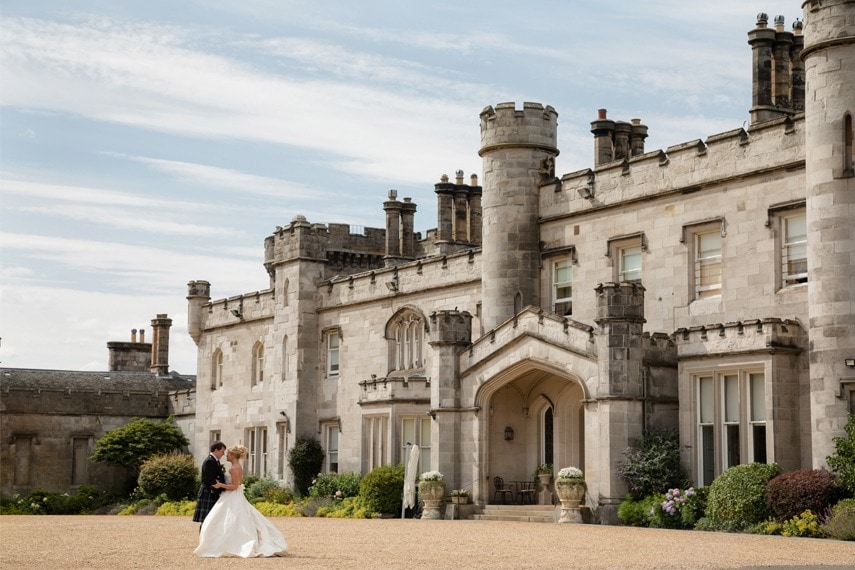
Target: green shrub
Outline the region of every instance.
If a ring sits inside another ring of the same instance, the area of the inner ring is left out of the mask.
[[[362,479],[359,491],[359,497],[368,510],[378,513],[394,515],[400,515],[403,502],[404,464],[397,465],[387,465],[375,468]]]
[[[684,490],[675,488],[669,490],[665,493],[652,496],[655,501],[650,512],[650,526],[656,528],[667,528],[672,529],[693,528],[703,510],[702,506],[705,502],[704,493],[698,498],[699,493],[692,487]]]
[[[686,487],[691,483],[681,463],[678,433],[669,430],[663,431],[648,431],[632,443],[630,448],[624,452],[624,459],[619,463],[618,474],[627,485],[630,493],[636,501],[653,494],[664,493],[669,489]]]
[[[755,534],[772,535],[780,535],[783,529],[783,523],[772,518],[769,519],[750,528],[750,532]]]
[[[836,450],[834,454],[826,458],[827,463],[834,473],[838,476],[840,485],[845,488],[849,496],[855,496],[855,414],[849,414],[847,424],[843,427],[846,435],[833,438]]]
[[[183,500],[185,501],[170,502],[166,502],[158,507],[155,514],[159,516],[193,516],[195,509],[196,501],[190,500]]]
[[[694,493],[683,506],[681,510],[681,517],[684,528],[694,528],[698,521],[704,516],[708,500],[709,487],[701,487],[703,488],[694,489]]]
[[[96,441],[94,453],[90,457],[91,461],[102,462],[110,465],[123,467],[136,475],[143,461],[157,454],[169,453],[187,446],[189,442],[179,427],[174,424],[174,418],[170,417],[162,422],[158,422],[142,418],[136,418],[127,424],[114,430],[108,431],[103,437]]]
[[[262,478],[255,477],[254,479],[248,482],[244,481],[245,493],[246,498],[251,501],[254,499],[265,498],[267,493],[276,489],[280,489],[280,485],[278,481],[268,477]]]
[[[294,496],[291,489],[279,486],[277,487],[272,487],[265,490],[262,498],[268,502],[280,504],[294,503]]]
[[[770,514],[766,506],[765,496],[768,481],[780,473],[779,467],[775,464],[753,463],[733,466],[716,478],[710,486],[705,514],[712,526],[722,530],[741,530],[765,520]]]
[[[331,497],[336,499],[340,499],[358,496],[361,477],[358,473],[350,472],[345,472],[341,473],[322,473],[317,476],[309,490],[310,497]]]
[[[793,517],[782,524],[781,535],[789,537],[800,537],[821,538],[825,536],[825,532],[820,523],[817,516],[808,509],[802,513]]]
[[[303,517],[315,517],[320,510],[324,508],[331,507],[334,503],[333,499],[325,497],[317,497],[313,498],[308,498],[297,503],[297,508]]]
[[[94,486],[83,485],[79,487],[73,495],[66,493],[49,492],[38,488],[29,496],[22,498],[17,495],[10,501],[4,501],[1,512],[5,514],[48,514],[53,515],[76,514],[85,514],[94,513],[106,508],[115,498],[111,495],[100,491]]]
[[[831,512],[824,526],[825,533],[832,538],[840,540],[855,541],[855,499],[850,498],[842,500],[832,507]]]
[[[371,518],[372,514],[370,510],[365,507],[361,500],[357,497],[348,497],[330,506],[318,508],[316,516],[320,517],[335,518]]]
[[[289,452],[288,460],[289,466],[294,476],[294,483],[295,489],[300,496],[306,496],[313,480],[321,470],[324,458],[324,451],[319,441],[312,437],[297,437],[294,447]]]
[[[170,453],[154,455],[142,463],[137,481],[138,488],[144,497],[153,498],[163,494],[171,501],[178,501],[195,497],[200,484],[197,468],[191,455]]]
[[[270,517],[298,517],[303,516],[297,505],[293,503],[285,504],[263,501],[254,504],[254,506],[265,516]]]
[[[780,520],[789,519],[809,510],[815,513],[827,512],[836,502],[842,498],[842,490],[839,486],[836,477],[827,470],[799,470],[781,474],[769,481],[767,488],[766,501],[768,507],[773,516]]]
[[[639,501],[635,500],[629,493],[626,498],[620,505],[618,511],[618,518],[623,524],[628,526],[645,527],[650,526],[652,513],[658,504],[656,495],[650,495]]]

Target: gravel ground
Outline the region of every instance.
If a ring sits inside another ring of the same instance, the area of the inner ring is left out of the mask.
[[[855,564],[855,543],[829,540],[583,525],[453,520],[369,520],[306,518],[270,518],[286,537],[289,544],[287,557],[264,559],[198,559],[192,554],[198,540],[198,526],[187,517],[127,516],[0,516],[0,568],[24,568],[91,569],[144,568],[410,568],[483,568],[498,569],[553,568],[791,568],[823,567],[852,568]]]

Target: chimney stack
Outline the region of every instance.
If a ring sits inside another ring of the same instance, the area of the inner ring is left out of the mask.
[[[150,371],[159,375],[168,375],[169,331],[172,325],[172,320],[168,318],[167,314],[158,314],[156,318],[151,321],[153,331],[152,336],[152,341],[151,364]]]

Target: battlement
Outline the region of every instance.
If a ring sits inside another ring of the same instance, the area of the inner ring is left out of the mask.
[[[596,208],[620,205],[677,192],[688,193],[701,190],[708,186],[756,175],[767,175],[777,170],[792,170],[804,167],[804,113],[753,124],[748,131],[741,128],[709,136],[704,142],[698,139],[636,156],[565,174],[561,178],[561,187],[555,192],[540,192],[540,211],[550,213],[542,219],[550,220]]]
[[[735,355],[760,352],[800,352],[806,345],[807,333],[797,321],[775,318],[766,318],[725,323],[721,323],[677,329],[671,337],[677,346],[680,359],[705,357],[712,355],[719,356],[723,354]]]
[[[524,102],[522,110],[517,110],[514,102],[509,102],[485,107],[480,114],[481,136],[481,147],[479,157],[492,150],[510,147],[539,148],[557,154],[557,120],[558,114],[553,107],[538,103]]]
[[[304,216],[298,215],[287,226],[277,227],[274,233],[265,239],[265,266],[271,274],[274,265],[298,259],[329,263],[332,271],[340,273],[350,273],[382,267],[385,250],[386,229],[374,228],[360,228],[363,233],[352,233],[351,226],[344,224],[315,224],[308,222]]]

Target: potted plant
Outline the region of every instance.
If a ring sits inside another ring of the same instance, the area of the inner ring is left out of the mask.
[[[452,503],[459,504],[467,504],[469,499],[469,493],[467,489],[456,489],[451,491],[451,495]]]
[[[561,514],[559,518],[559,523],[581,523],[582,519],[580,509],[581,504],[584,500],[587,489],[587,485],[582,471],[575,467],[565,467],[558,471],[555,482],[555,492],[561,502]]]
[[[549,484],[552,477],[553,469],[553,464],[545,463],[538,466],[535,471],[535,476],[540,479],[540,483],[545,487]]]
[[[440,519],[440,504],[444,502],[446,485],[443,479],[442,473],[435,471],[429,471],[421,474],[419,480],[418,488],[420,497],[424,504],[424,508],[422,514],[422,519]]]

